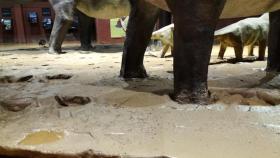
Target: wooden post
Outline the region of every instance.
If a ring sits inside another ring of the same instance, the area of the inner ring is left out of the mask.
[[[27,41],[25,32],[24,27],[25,29],[24,25],[24,21],[23,16],[24,18],[22,7],[20,4],[16,4],[14,7],[14,18],[15,18],[14,22],[15,28],[14,26],[15,30],[15,37],[14,37],[16,42],[21,43],[26,43]]]

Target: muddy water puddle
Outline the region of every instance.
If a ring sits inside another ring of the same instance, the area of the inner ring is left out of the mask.
[[[31,133],[25,136],[26,137],[17,144],[22,145],[36,145],[47,144],[51,143],[56,142],[64,138],[64,134],[63,132],[51,131],[38,131]]]

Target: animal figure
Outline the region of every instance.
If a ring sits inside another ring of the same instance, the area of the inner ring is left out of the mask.
[[[268,58],[267,71],[280,72],[280,0],[63,0],[49,0],[51,3],[56,14],[56,17],[50,40],[50,46],[49,51],[55,53],[61,53],[61,45],[66,32],[70,25],[73,18],[73,11],[76,8],[88,16],[100,18],[112,18],[125,16],[129,14],[130,19],[127,28],[127,34],[123,52],[123,56],[120,75],[125,78],[146,78],[147,74],[143,63],[145,51],[150,39],[161,8],[172,13],[174,20],[174,51],[173,49],[174,62],[173,66],[174,70],[174,91],[171,97],[179,103],[192,103],[207,104],[209,96],[207,81],[209,61],[214,38],[214,31],[219,18],[225,18],[242,17],[259,15],[266,12],[270,12],[270,19],[268,49],[269,53]]]
[[[151,39],[154,40],[160,40],[162,43],[164,47],[161,54],[161,58],[164,58],[166,53],[170,47],[171,49],[171,53],[173,50],[173,38],[174,24],[170,24],[170,25],[164,27],[158,30],[153,32],[152,35]]]
[[[223,59],[224,55],[225,52],[227,47],[234,47],[235,55],[236,55],[236,59],[240,61],[243,57],[243,50],[244,46],[249,46],[249,51],[248,55],[253,57],[253,49],[255,45],[259,45],[259,55],[258,60],[264,60],[266,47],[267,46],[267,42],[269,26],[269,15],[267,12],[265,15],[264,13],[261,17],[253,18],[247,18],[242,20],[238,22],[225,27],[219,30],[215,31],[215,40],[219,41],[221,45],[218,57],[219,59]]]
[[[219,59],[223,59],[225,51],[227,47],[234,47],[236,55],[237,60],[242,60],[243,50],[244,46],[249,46],[248,56],[253,56],[253,49],[255,45],[259,45],[259,56],[258,60],[264,60],[265,52],[267,41],[269,25],[269,16],[267,12],[260,17],[256,18],[249,18],[238,21],[240,22],[235,23],[216,31],[215,34],[215,39],[221,43],[220,50],[218,57]],[[163,59],[170,46],[173,51],[173,36],[174,24],[171,24],[156,31],[152,33],[151,40],[159,40],[163,43],[164,47],[161,56]]]

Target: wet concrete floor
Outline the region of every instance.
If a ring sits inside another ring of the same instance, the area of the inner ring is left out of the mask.
[[[237,64],[224,63],[211,65],[209,69],[209,82],[210,90],[214,96],[212,105],[204,106],[190,104],[186,105],[180,105],[170,99],[168,95],[173,89],[172,58],[157,58],[148,54],[145,58],[145,65],[150,77],[143,80],[133,80],[127,81],[118,77],[120,68],[121,57],[120,48],[104,48],[93,53],[70,50],[65,55],[52,55],[46,54],[45,50],[4,50],[0,52],[1,63],[0,78],[0,155],[22,156],[23,150],[43,152],[27,154],[43,158],[42,153],[52,154],[53,158],[65,153],[67,157],[81,157],[83,152],[92,157],[99,153],[106,155],[115,155],[125,157],[149,157],[162,156],[182,158],[237,158],[265,158],[280,158],[280,152],[280,79],[280,75],[268,76],[263,70],[267,62],[262,61],[235,63]],[[212,57],[212,63],[216,62],[217,49],[215,46]],[[232,57],[234,52],[229,52],[227,57]]]

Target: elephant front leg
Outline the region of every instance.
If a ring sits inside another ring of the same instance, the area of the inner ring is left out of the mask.
[[[53,7],[55,14],[56,14],[54,23],[50,37],[49,46],[49,52],[51,53],[55,53],[59,54],[63,52],[62,51],[61,47],[66,34],[72,23],[75,5],[76,4],[75,0],[70,0],[66,2],[63,2],[55,0],[49,0],[51,4]]]
[[[209,95],[207,82],[208,68],[214,36],[214,31],[219,17],[223,8],[225,0],[199,0],[201,1],[194,0],[167,0],[169,6],[174,16],[174,22],[175,26],[174,33],[174,92],[172,98],[180,103],[192,103],[207,104],[208,102]]]
[[[280,72],[280,11],[276,11],[269,14],[270,18],[269,34],[268,43],[268,58],[267,67],[267,71],[272,72]]]
[[[122,61],[122,65],[121,69],[120,76],[126,78],[143,78],[147,77],[147,74],[143,64],[144,56],[146,49],[150,40],[153,29],[157,19],[159,13],[159,9],[148,3],[142,0],[130,0],[132,7],[128,24],[127,28],[125,44],[124,45],[124,49]]]

